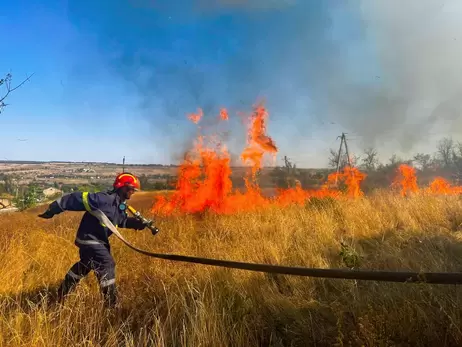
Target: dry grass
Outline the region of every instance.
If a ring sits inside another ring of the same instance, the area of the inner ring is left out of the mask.
[[[122,308],[112,313],[103,310],[97,284],[93,274],[81,282],[76,292],[63,306],[47,304],[39,295],[58,283],[77,258],[78,252],[72,241],[81,214],[67,212],[49,221],[39,220],[34,212],[1,215],[0,228],[0,320],[0,346],[331,346],[335,345],[372,346],[460,345],[462,341],[462,291],[456,286],[384,283],[277,276],[152,259],[133,252],[112,236],[112,244]],[[340,254],[341,242],[346,243],[361,259],[360,268],[400,270],[459,271],[462,267],[462,246],[459,227],[462,222],[462,200],[456,197],[432,197],[418,196],[408,199],[382,193],[366,199],[317,203],[282,210],[276,208],[257,213],[245,213],[233,216],[206,216],[199,220],[192,217],[174,218],[160,221],[161,234],[153,238],[148,231],[139,232],[123,230],[124,235],[138,245],[154,251],[237,260],[324,268],[346,267]],[[150,198],[143,194],[133,206],[148,208]]]

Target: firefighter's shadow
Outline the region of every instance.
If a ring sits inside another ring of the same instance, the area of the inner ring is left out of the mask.
[[[58,298],[58,293],[59,283],[54,283],[54,284],[43,286],[29,290],[4,294],[0,294],[0,301],[3,307],[7,310],[19,310],[22,312],[27,313],[42,308],[47,309],[52,307],[59,303]]]

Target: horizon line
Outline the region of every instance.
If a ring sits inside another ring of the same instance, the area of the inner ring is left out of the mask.
[[[2,163],[19,164],[66,164],[98,164],[118,166],[122,167],[141,166],[146,166],[169,167],[178,167],[182,164],[159,164],[153,163],[145,164],[137,163],[129,164],[125,163],[125,164],[111,162],[95,161],[87,161],[57,160],[52,160],[48,161],[40,160],[0,160],[0,164]],[[330,168],[324,167],[314,167],[310,168],[300,167],[299,169],[325,170]],[[237,168],[250,168],[250,166],[241,165],[243,166],[235,165],[236,166],[231,165],[230,167]],[[283,166],[265,166],[261,169],[270,168],[282,167]]]

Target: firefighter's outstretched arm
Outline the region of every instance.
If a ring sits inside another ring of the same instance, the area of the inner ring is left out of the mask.
[[[138,230],[142,230],[146,228],[150,230],[153,235],[156,235],[159,231],[157,227],[153,225],[153,221],[151,220],[146,220],[148,219],[141,220],[135,217],[127,217],[123,224],[120,227],[127,228]]]
[[[106,203],[105,199],[99,193],[79,192],[75,192],[64,196],[52,202],[44,213],[40,214],[39,217],[48,219],[52,217],[65,211],[87,211],[99,209],[103,205]]]
[[[122,224],[121,223],[120,227],[129,229],[142,230],[146,228],[150,230],[153,235],[155,235],[159,232],[158,228],[153,225],[153,221],[144,218],[134,217],[126,217]]]

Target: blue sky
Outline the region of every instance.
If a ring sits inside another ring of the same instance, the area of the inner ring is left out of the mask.
[[[204,108],[207,117],[215,118],[220,107],[229,107],[231,119],[227,141],[233,154],[239,154],[243,147],[245,131],[235,112],[249,112],[258,98],[264,98],[270,114],[268,132],[280,147],[279,158],[286,154],[302,166],[318,167],[325,165],[329,147],[337,147],[336,136],[343,131],[348,131],[360,141],[374,142],[383,125],[377,125],[374,134],[369,132],[377,123],[367,123],[371,118],[362,118],[371,108],[360,97],[368,98],[375,104],[382,101],[383,88],[396,81],[383,75],[383,61],[376,55],[379,49],[374,32],[366,28],[359,1],[237,1],[175,0],[164,6],[153,0],[82,0],[78,1],[25,0],[5,2],[0,13],[0,32],[4,33],[0,50],[0,73],[11,72],[16,83],[33,72],[31,81],[13,93],[8,100],[9,105],[0,118],[1,139],[9,145],[0,149],[0,159],[100,161],[120,161],[124,154],[130,163],[175,163],[196,133],[196,129],[185,117],[199,107]],[[345,87],[353,94],[339,97],[338,92]],[[345,108],[345,115],[338,111],[338,104]]]

